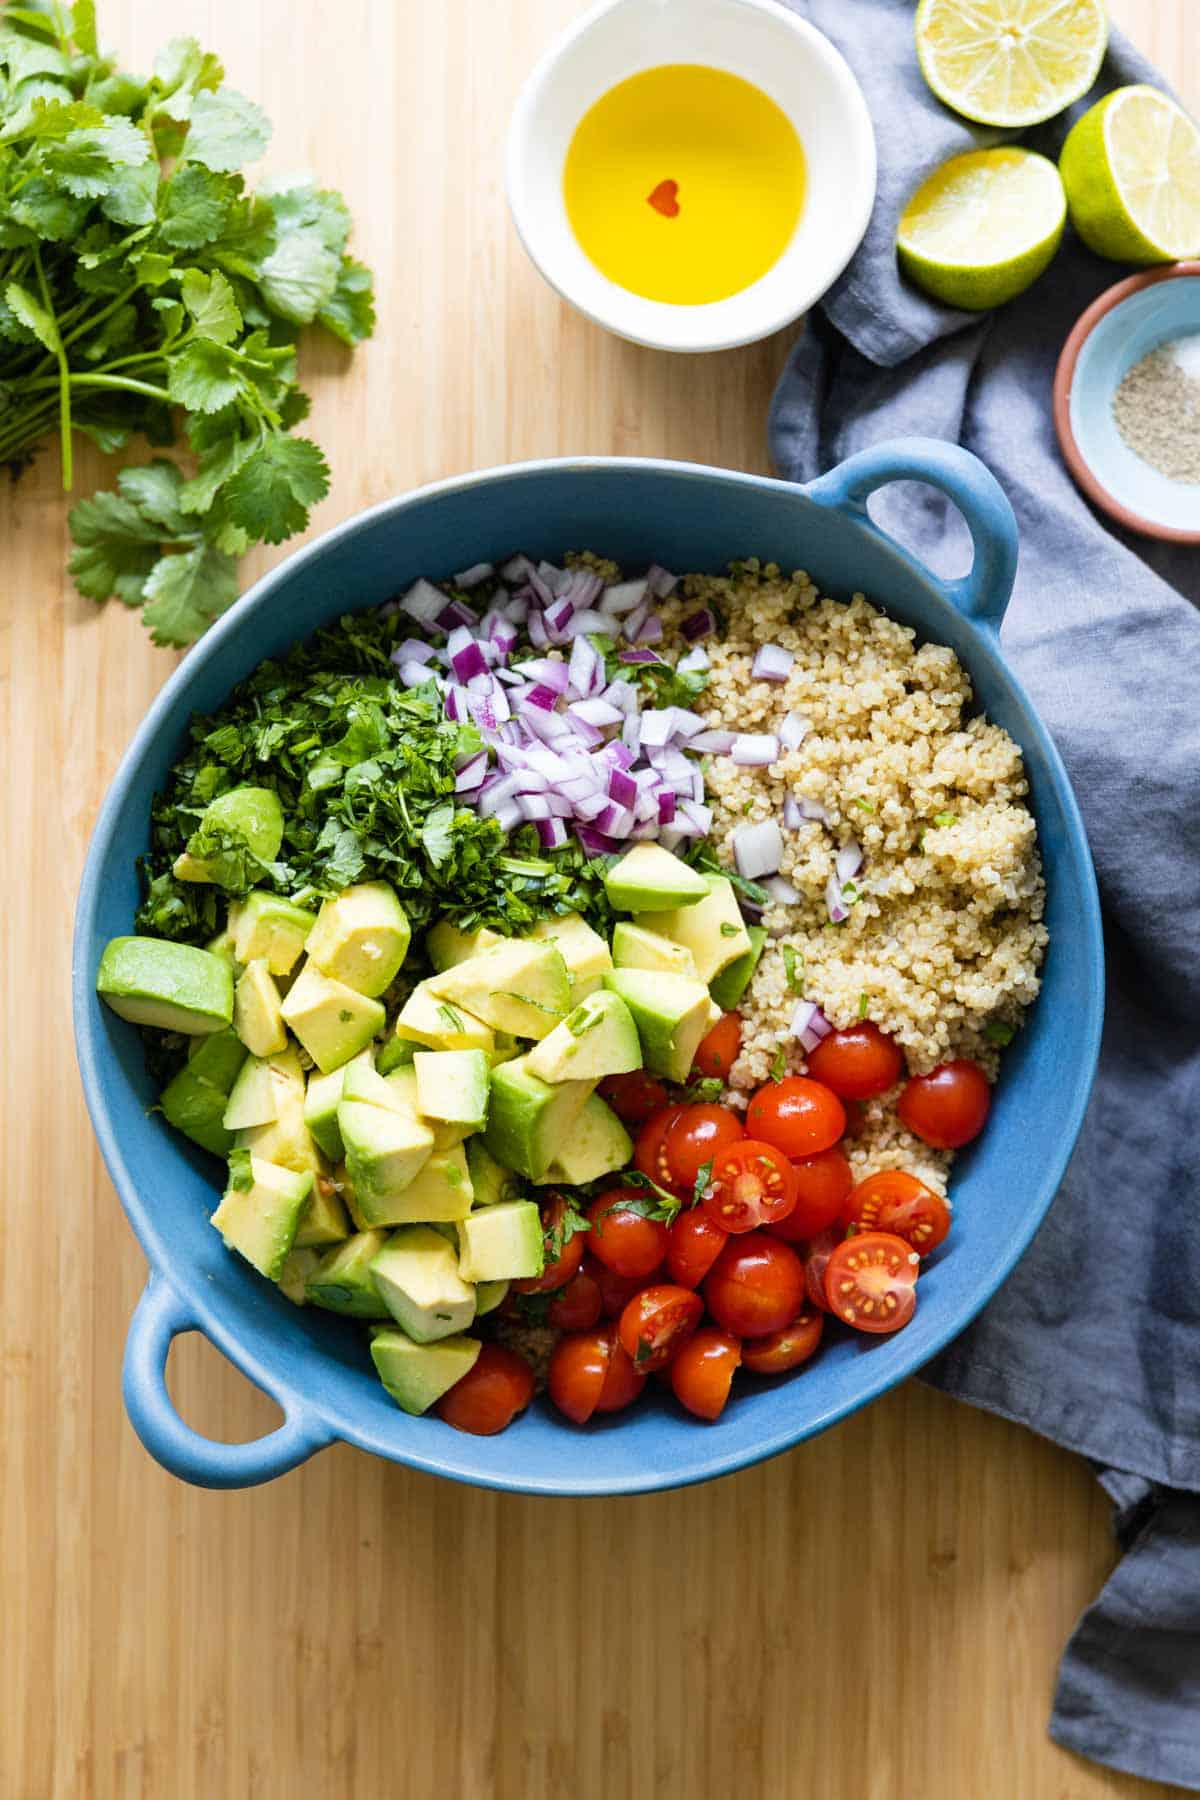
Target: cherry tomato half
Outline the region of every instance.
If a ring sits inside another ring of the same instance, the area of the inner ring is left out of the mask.
[[[588,1205],[587,1214],[590,1225],[588,1248],[593,1256],[616,1274],[632,1278],[645,1278],[655,1271],[663,1260],[668,1242],[665,1223],[645,1217],[640,1209],[646,1205],[647,1197],[645,1190],[618,1187],[601,1193]]]
[[[643,1126],[637,1138],[634,1153],[634,1166],[644,1175],[662,1187],[669,1188],[671,1184],[664,1154],[666,1132],[685,1109],[681,1104],[667,1107],[652,1114]]]
[[[555,1346],[548,1368],[548,1391],[556,1407],[576,1424],[585,1424],[595,1411],[605,1384],[612,1348],[612,1338],[606,1330],[597,1329],[563,1336]]]
[[[904,1067],[903,1055],[898,1045],[871,1021],[862,1021],[844,1030],[831,1032],[806,1058],[809,1075],[844,1099],[866,1099],[885,1092],[900,1080]]]
[[[594,1258],[589,1257],[585,1261],[583,1273],[589,1275],[596,1285],[600,1295],[602,1314],[609,1319],[618,1317],[628,1302],[646,1283],[647,1277],[628,1277],[616,1273]]]
[[[736,1012],[727,1012],[702,1040],[695,1053],[694,1066],[703,1076],[724,1079],[739,1054],[742,1034],[741,1020]]]
[[[824,1312],[807,1304],[796,1320],[784,1328],[765,1337],[750,1339],[743,1345],[742,1356],[743,1365],[755,1374],[777,1374],[794,1369],[811,1358],[820,1343],[824,1326]]]
[[[672,1189],[690,1198],[699,1172],[707,1164],[713,1164],[727,1148],[741,1142],[745,1135],[740,1117],[729,1108],[713,1104],[694,1104],[684,1108],[664,1134],[663,1153]]]
[[[942,1065],[927,1075],[910,1079],[901,1093],[897,1106],[897,1113],[904,1126],[935,1148],[956,1149],[971,1141],[982,1131],[990,1109],[991,1095],[987,1078],[977,1064],[965,1059],[957,1059]]]
[[[616,1328],[611,1324],[601,1329],[609,1342],[609,1358],[603,1383],[596,1405],[595,1411],[606,1413],[623,1410],[638,1398],[645,1384],[646,1376],[635,1364],[618,1339]]]
[[[838,1097],[819,1082],[800,1076],[789,1076],[760,1088],[750,1101],[746,1117],[747,1136],[773,1144],[787,1156],[797,1158],[812,1155],[830,1147],[840,1139],[845,1129],[845,1111]]]
[[[603,1310],[600,1286],[590,1272],[581,1269],[566,1286],[553,1295],[547,1309],[547,1321],[552,1328],[566,1332],[585,1331],[594,1326],[600,1318]]]
[[[831,1311],[845,1323],[861,1331],[873,1334],[889,1333],[905,1326],[914,1314],[919,1257],[905,1240],[885,1232],[864,1232],[846,1239],[833,1250],[825,1271],[825,1289]]]
[[[710,1188],[702,1204],[711,1221],[722,1230],[733,1233],[744,1233],[766,1224],[785,1219],[794,1207],[797,1189],[797,1179],[793,1168],[784,1154],[770,1143],[745,1139],[718,1156],[714,1164]]]
[[[555,1291],[566,1285],[581,1267],[588,1232],[580,1230],[574,1231],[568,1238],[565,1234],[565,1222],[569,1207],[565,1197],[553,1192],[544,1202],[541,1209],[543,1233],[543,1270],[539,1276],[519,1279],[513,1283],[515,1290],[526,1294]]]
[[[669,1098],[666,1086],[645,1069],[606,1077],[599,1083],[599,1092],[626,1125],[640,1127],[656,1112],[668,1107]]]
[[[703,1287],[705,1301],[716,1323],[738,1337],[762,1337],[780,1330],[799,1316],[805,1297],[805,1274],[803,1262],[789,1246],[759,1231],[732,1239],[717,1259]]]
[[[791,1212],[783,1219],[773,1222],[766,1228],[786,1242],[807,1241],[817,1236],[841,1216],[842,1206],[853,1186],[853,1176],[850,1165],[839,1147],[835,1146],[815,1155],[794,1161],[792,1165],[797,1185],[797,1197]]]
[[[681,1210],[669,1228],[666,1266],[673,1280],[684,1288],[695,1289],[700,1285],[727,1241],[729,1234],[714,1224],[703,1205]]]
[[[704,1327],[694,1333],[672,1361],[668,1372],[671,1386],[676,1397],[685,1408],[698,1417],[714,1421],[723,1410],[728,1398],[733,1376],[741,1360],[742,1351],[736,1337],[711,1327]]]
[[[825,1289],[825,1275],[830,1256],[845,1235],[839,1227],[831,1227],[820,1233],[810,1241],[804,1263],[806,1291],[809,1302],[821,1311],[830,1311]]]
[[[866,1230],[886,1232],[903,1239],[923,1257],[944,1242],[950,1228],[951,1216],[947,1201],[912,1174],[901,1170],[883,1170],[867,1177],[854,1188],[845,1200],[842,1211],[843,1222]]]
[[[529,1364],[513,1350],[495,1343],[485,1343],[471,1369],[440,1398],[436,1408],[439,1417],[454,1428],[473,1435],[493,1435],[505,1429],[516,1415],[528,1406],[534,1391],[534,1376]]]
[[[665,1366],[697,1327],[703,1314],[703,1304],[699,1295],[685,1288],[668,1284],[657,1284],[644,1289],[629,1302],[621,1315],[618,1328],[619,1342],[638,1370],[645,1375]]]

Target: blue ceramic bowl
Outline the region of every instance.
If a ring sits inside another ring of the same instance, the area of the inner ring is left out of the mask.
[[[130,1418],[148,1450],[183,1479],[223,1488],[271,1479],[338,1438],[403,1464],[484,1486],[567,1495],[639,1492],[701,1481],[756,1462],[824,1429],[909,1376],[960,1332],[997,1289],[1030,1240],[1059,1183],[1080,1126],[1097,1059],[1103,992],[1102,943],[1094,878],[1081,820],[1056,750],[1001,656],[997,634],[1016,567],[1016,523],[999,485],[975,458],[940,441],[908,440],[865,451],[807,488],[698,466],[628,459],[562,460],[460,477],[369,510],[290,558],[234,607],[165,686],[130,747],[101,811],[84,874],[74,943],[73,998],[78,1054],[86,1098],[106,1162],[152,1271],[128,1334],[123,1387]],[[571,546],[593,546],[636,568],[657,558],[670,567],[719,570],[730,558],[754,554],[809,571],[825,590],[844,597],[861,588],[929,639],[952,646],[972,676],[981,705],[1023,746],[1045,861],[1051,941],[1041,999],[1008,1055],[987,1132],[956,1169],[956,1231],[923,1280],[915,1321],[896,1337],[833,1342],[800,1378],[743,1383],[718,1423],[699,1425],[655,1389],[634,1414],[576,1431],[539,1403],[500,1437],[480,1439],[399,1412],[372,1373],[363,1332],[314,1309],[297,1310],[225,1247],[207,1222],[218,1195],[220,1165],[173,1133],[156,1113],[136,1031],[98,1003],[93,982],[104,941],[128,930],[139,898],[135,859],[146,847],[150,803],[180,748],[191,713],[213,710],[257,663],[346,610],[380,603],[420,574],[435,576],[519,547],[552,559]],[[200,1437],[175,1414],[163,1370],[173,1336],[198,1328],[284,1409],[285,1424],[257,1442],[225,1446]],[[974,568],[961,582],[941,582],[870,523],[864,505],[871,491],[894,479],[924,479],[946,492],[964,513],[975,544]]]

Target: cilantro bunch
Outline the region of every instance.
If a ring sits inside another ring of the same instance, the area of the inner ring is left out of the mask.
[[[110,453],[140,433],[156,446],[172,445],[181,431],[191,455],[187,473],[163,457],[120,473],[115,491],[101,492],[73,508],[71,573],[84,596],[139,606],[156,643],[182,646],[194,641],[237,596],[236,560],[253,542],[279,543],[305,526],[310,506],[327,492],[330,472],[317,444],[291,433],[310,408],[296,380],[296,340],[315,321],[351,347],[372,333],[374,314],[371,272],[347,253],[351,222],[342,197],[305,179],[248,189],[239,167],[263,154],[271,129],[259,106],[224,85],[222,65],[190,38],[175,39],[158,55],[149,78],[128,73],[98,49],[94,0],[80,0],[68,10],[54,0],[27,0],[0,11],[0,460],[18,470],[56,427],[61,439],[64,486],[72,486],[72,433],[82,431]]]

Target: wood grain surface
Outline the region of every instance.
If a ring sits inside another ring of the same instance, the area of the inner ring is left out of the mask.
[[[710,1488],[630,1501],[565,1503],[470,1492],[337,1448],[266,1489],[222,1496],[182,1487],[142,1453],[118,1396],[122,1338],[146,1271],[92,1141],[70,1052],[68,950],[75,890],[93,818],[124,747],[171,665],[129,613],[80,600],[65,577],[67,535],[56,453],[48,452],[17,487],[0,492],[0,724],[6,800],[2,828],[4,1231],[0,1258],[3,1464],[0,1522],[1,1800],[274,1800],[297,1795],[402,1800],[612,1800],[662,1793],[772,1800],[1075,1800],[1163,1792],[1064,1755],[1044,1734],[1058,1651],[1113,1562],[1107,1507],[1084,1464],[1018,1429],[911,1384],[808,1447]],[[276,121],[269,169],[312,168],[346,193],[382,293],[378,339],[353,361],[329,345],[306,355],[317,436],[336,476],[313,530],[408,486],[476,466],[559,452],[636,452],[764,470],[766,405],[793,334],[719,358],[676,360],[618,343],[569,312],[541,284],[516,244],[503,205],[501,144],[513,96],[539,50],[579,9],[578,0],[159,0],[102,0],[102,34],[136,67],[170,34],[195,31]],[[271,1427],[275,1409],[195,1337],[173,1357],[172,1390],[189,1421],[218,1438],[245,1439]],[[1194,102],[1200,95],[1193,0],[1114,0],[1113,11]],[[80,443],[78,489],[107,485],[111,472]]]

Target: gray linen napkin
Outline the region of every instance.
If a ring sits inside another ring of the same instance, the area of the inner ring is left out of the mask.
[[[788,0],[841,47],[865,90],[880,147],[879,195],[867,237],[852,265],[810,318],[779,386],[771,417],[771,448],[782,474],[804,482],[865,445],[901,434],[928,434],[962,442],[991,466],[1010,495],[1022,529],[1021,563],[1002,643],[1062,750],[1086,819],[1105,909],[1110,988],[1100,1074],[1080,1143],[1062,1188],[1032,1249],[985,1313],[925,1374],[948,1392],[1022,1422],[1091,1458],[1114,1502],[1122,1563],[1077,1628],[1064,1656],[1050,1730],[1060,1743],[1118,1768],[1200,1789],[1200,1143],[1200,820],[1200,552],[1122,534],[1091,509],[1073,485],[1057,451],[1051,413],[1052,374],[1064,337],[1082,309],[1124,271],[1093,256],[1070,235],[1052,268],[1020,299],[982,319],[934,305],[900,279],[892,246],[899,210],[919,179],[952,152],[1000,140],[944,110],[923,85],[914,53],[912,0]],[[938,494],[905,483],[873,502],[878,521],[943,573],[959,573],[969,557],[962,521]],[[1098,89],[1160,78],[1122,39],[1114,38]],[[1023,135],[1022,142],[1056,156],[1069,119]]]

